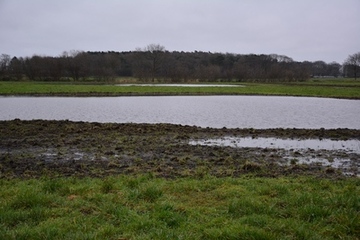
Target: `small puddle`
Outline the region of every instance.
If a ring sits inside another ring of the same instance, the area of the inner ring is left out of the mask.
[[[339,158],[337,157],[328,159],[326,158],[322,158],[318,157],[314,158],[306,157],[292,157],[286,156],[288,157],[284,157],[288,162],[287,164],[289,165],[293,163],[300,164],[315,164],[320,165],[324,167],[330,167],[341,170],[345,175],[354,175],[354,171],[356,175],[356,176],[360,177],[359,168],[360,170],[360,164],[357,162],[352,161],[350,158]]]
[[[193,140],[188,143],[192,145],[217,146],[231,147],[266,148],[272,148],[289,149],[303,149],[326,150],[342,150],[355,153],[360,153],[360,140],[340,140],[338,141],[327,139],[320,140],[316,139],[305,139],[303,140],[271,138],[262,138],[240,137],[224,137],[224,138],[201,140]]]
[[[46,162],[52,162],[57,161],[60,159],[62,159],[66,161],[72,160],[76,161],[87,160],[93,160],[95,159],[94,154],[89,153],[81,152],[77,150],[69,151],[65,153],[59,152],[59,151],[55,149],[50,148],[46,150],[48,151],[39,154],[45,161]]]

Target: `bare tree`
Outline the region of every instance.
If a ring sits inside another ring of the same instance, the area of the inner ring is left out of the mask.
[[[358,74],[359,69],[360,71],[360,52],[353,54],[348,56],[344,63],[345,75],[348,76],[354,76],[354,77],[356,81]]]
[[[7,54],[1,54],[0,57],[0,77],[5,78],[7,77],[5,76],[7,76],[10,63],[11,59],[9,55]]]
[[[164,56],[164,52],[166,51],[165,47],[159,44],[151,44],[147,46],[142,50],[142,51],[146,53],[145,56],[148,61],[150,61],[151,66],[150,73],[152,81],[153,82],[154,82],[156,77],[157,77],[157,73],[158,73],[161,67]],[[140,50],[138,49],[137,49],[138,51]]]
[[[321,60],[313,62],[312,75],[318,77],[324,77],[326,75],[326,71],[327,65],[324,61],[319,61]]]
[[[338,77],[340,74],[341,65],[339,63],[335,62],[330,62],[332,63],[327,64],[327,70],[328,76],[331,76]]]
[[[287,56],[283,55],[274,54],[270,54],[269,56],[270,58],[275,60],[279,62],[282,62],[289,63],[293,62],[293,59]]]
[[[24,61],[22,58],[13,57],[11,60],[10,64],[10,68],[11,78],[15,78],[17,80],[21,80],[23,76],[24,72],[24,69],[23,65]]]
[[[74,50],[69,51],[71,52],[63,52],[62,57],[64,59],[65,65],[65,69],[67,73],[67,77],[71,77],[72,79],[76,81],[80,80],[81,77],[85,77],[84,69],[86,64],[86,55],[87,54],[82,51]]]

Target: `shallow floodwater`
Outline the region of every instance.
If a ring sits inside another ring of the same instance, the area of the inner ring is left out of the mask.
[[[282,151],[282,162],[278,163],[288,165],[292,163],[307,164],[319,164],[325,166],[341,169],[343,173],[353,175],[352,171],[359,172],[360,166],[358,162],[360,151],[360,140],[346,140],[346,141],[326,139],[285,139],[261,137],[257,138],[245,137],[225,137],[221,138],[218,138],[202,140],[193,140],[188,143],[191,145],[214,146],[224,147],[247,148],[276,149]]]
[[[315,139],[289,139],[269,138],[259,137],[261,138],[241,137],[223,137],[225,138],[214,139],[200,140],[196,140],[190,141],[191,145],[221,146],[238,147],[242,147],[255,148],[255,147],[268,148],[298,149],[328,150],[343,150],[347,152],[352,152],[360,154],[360,141],[356,140],[348,140],[344,141],[340,140],[322,139],[323,140]]]
[[[97,122],[138,123],[167,123],[219,128],[225,127],[230,128],[324,128],[343,128],[360,129],[360,100],[354,100],[335,99],[325,98],[261,96],[155,96],[153,97],[0,97],[0,120],[11,120],[17,118],[24,120],[40,119],[51,120],[64,120]]]

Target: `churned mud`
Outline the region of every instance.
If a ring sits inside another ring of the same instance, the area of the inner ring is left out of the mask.
[[[323,129],[312,130],[308,129],[217,129],[167,124],[121,124],[34,120],[30,121],[13,120],[11,121],[0,121],[0,178],[9,178],[55,177],[60,176],[100,177],[117,174],[128,174],[151,173],[156,176],[170,178],[190,176],[201,177],[212,175],[220,177],[231,176],[237,177],[249,173],[259,176],[274,177],[286,175],[297,175],[301,174],[335,178],[350,176],[359,176],[360,158],[359,152],[340,150],[312,149],[294,149],[272,148],[260,146],[252,147],[189,144],[195,141],[233,137],[249,137],[254,138],[263,137],[287,139],[309,139],[360,140],[360,130],[342,129],[327,130]]]

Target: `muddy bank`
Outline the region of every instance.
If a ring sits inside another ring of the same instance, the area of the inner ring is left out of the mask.
[[[221,177],[228,176],[236,177],[249,173],[259,176],[275,177],[277,176],[303,174],[324,177],[341,177],[359,175],[360,154],[340,151],[305,149],[301,151],[290,149],[251,148],[190,145],[189,140],[218,138],[230,136],[241,137],[268,137],[302,139],[331,139],[335,140],[360,139],[360,130],[342,129],[327,130],[323,129],[314,130],[306,129],[217,129],[165,124],[109,124],[63,121],[46,121],[40,120],[28,121],[15,120],[11,121],[0,121],[0,178],[29,178],[33,177],[82,176],[99,177],[116,174],[128,174],[151,173],[157,176],[169,178],[188,176],[202,177],[208,174]],[[311,159],[321,158],[331,160],[338,158],[345,158],[349,161],[346,167],[335,168],[322,165],[314,161],[307,162],[297,160],[306,158]]]

